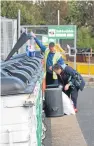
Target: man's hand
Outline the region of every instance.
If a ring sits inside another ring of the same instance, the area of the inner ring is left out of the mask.
[[[49,69],[50,70],[52,71],[52,66],[50,66]]]
[[[32,32],[31,31],[31,36],[34,38],[36,38],[36,35]]]
[[[69,89],[70,85],[71,84],[66,84],[64,88],[65,92],[66,91]]]

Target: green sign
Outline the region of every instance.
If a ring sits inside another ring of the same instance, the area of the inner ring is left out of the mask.
[[[49,26],[48,29],[48,38],[57,39],[74,39],[75,37],[75,26],[73,25],[65,25],[67,26],[63,25],[61,26]]]

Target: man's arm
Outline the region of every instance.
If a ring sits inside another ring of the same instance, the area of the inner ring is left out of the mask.
[[[69,73],[70,74],[69,81],[70,86],[74,87],[73,86],[79,87],[77,88],[80,89],[82,91],[85,85],[85,83],[81,75],[75,70],[70,67],[68,67],[67,70]]]
[[[69,73],[69,77],[68,82],[70,86],[74,86],[74,82],[76,73],[77,73],[76,70],[75,70],[71,67],[70,66],[66,66],[65,70],[67,73],[68,75]]]
[[[37,38],[35,34],[32,32],[31,33],[32,38],[33,37],[37,44],[44,53],[46,49],[46,48]]]
[[[37,44],[44,53],[46,49],[46,47],[36,38],[34,38]]]
[[[75,76],[75,69],[74,71],[71,67],[67,66],[65,68],[65,72],[69,75],[68,82],[65,86],[64,89],[65,91],[69,89],[70,85],[73,89],[74,87],[74,81],[73,76]]]

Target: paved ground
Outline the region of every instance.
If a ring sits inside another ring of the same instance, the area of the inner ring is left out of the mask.
[[[47,130],[45,142],[45,146],[78,146],[84,146],[86,145],[85,141],[86,140],[88,146],[94,146],[94,88],[85,88],[83,92],[80,92],[78,100],[78,107],[79,111],[76,117],[74,118],[75,117],[70,118],[69,116],[65,116],[68,118],[62,117],[62,119],[58,118],[56,120],[52,119],[46,119]],[[67,125],[71,125],[72,122],[72,127]],[[70,131],[72,130],[73,132]],[[77,116],[77,120],[76,118]],[[79,122],[79,126],[78,124]],[[79,129],[81,128],[81,130]],[[81,132],[82,129],[82,133]],[[83,135],[81,134],[83,133]],[[74,140],[73,138],[74,136]],[[83,139],[85,138],[85,140]],[[80,128],[79,127],[80,125]],[[83,137],[84,135],[84,138]],[[59,142],[60,141],[62,142]]]
[[[78,100],[78,107],[79,111],[77,115],[77,118],[80,126],[83,133],[84,137],[85,138],[88,145],[89,146],[94,146],[94,88],[85,88],[83,92],[80,92]]]
[[[70,116],[65,116],[56,118],[52,118],[46,119],[47,125],[47,129],[46,138],[44,144],[46,146],[87,146],[87,145],[82,133],[76,118],[76,116],[72,115]]]

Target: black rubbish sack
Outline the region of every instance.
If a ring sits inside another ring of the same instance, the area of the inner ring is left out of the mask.
[[[62,89],[60,88],[47,88],[45,91],[45,113],[46,117],[59,117],[64,115],[63,108],[62,93]]]

